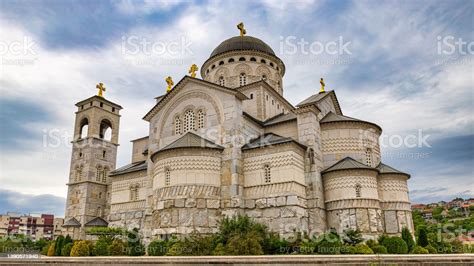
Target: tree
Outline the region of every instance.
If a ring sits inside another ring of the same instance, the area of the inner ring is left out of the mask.
[[[56,240],[55,245],[55,249],[54,256],[61,256],[61,252],[63,245],[64,238],[61,234]]]
[[[133,230],[127,233],[127,255],[132,256],[140,256],[145,254],[145,248],[143,244],[141,242],[141,238],[139,233],[138,228],[134,228]]]
[[[53,242],[49,247],[47,252],[47,256],[55,256],[55,242]]]
[[[401,234],[402,239],[404,240],[407,245],[408,250],[409,252],[414,248],[415,244],[415,243],[411,234],[407,227],[403,227]]]
[[[426,249],[420,246],[415,246],[411,252],[413,254],[429,254],[429,251]]]
[[[166,253],[168,249],[168,246],[166,241],[159,239],[158,240],[154,240],[148,245],[147,252],[149,256],[164,256]]]
[[[360,243],[353,246],[355,247],[354,254],[374,254],[374,251],[369,247],[366,244]]]
[[[105,237],[100,237],[98,241],[95,242],[93,249],[93,255],[98,256],[107,256],[109,255],[109,251],[108,249],[112,242],[109,238]]]
[[[427,234],[426,228],[425,227],[421,227],[418,232],[418,242],[417,240],[418,245],[422,247],[427,247],[425,246],[429,245]]]

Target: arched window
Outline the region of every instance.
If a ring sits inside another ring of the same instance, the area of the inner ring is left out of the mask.
[[[220,61],[219,64],[219,65],[223,65],[224,63],[224,61]]]
[[[230,58],[228,61],[228,63],[231,63],[235,61],[233,58]]]
[[[255,62],[256,60],[256,58],[255,57],[251,57],[250,60],[251,61]]]
[[[192,130],[195,130],[195,117],[194,112],[193,110],[189,110],[185,112],[183,121],[184,123],[184,128],[183,133],[185,133]]]
[[[218,82],[219,85],[221,86],[225,86],[225,80],[223,76],[220,76]]]
[[[271,62],[268,64],[272,67],[274,67],[274,64]]]
[[[250,94],[250,99],[253,99],[254,95],[253,97],[253,93]]]
[[[271,183],[271,172],[270,165],[266,164],[265,166],[264,164],[264,182],[267,183]]]
[[[76,182],[81,181],[82,177],[83,165],[79,165],[81,166],[76,166],[75,179]]]
[[[99,207],[97,209],[97,216],[100,217],[102,216],[102,209],[103,208]]]
[[[266,75],[262,75],[262,80],[266,81],[267,80],[267,76]]]
[[[175,129],[175,133],[176,135],[180,135],[182,134],[181,127],[181,120],[179,116],[176,116],[175,119],[174,123]]]
[[[240,86],[242,86],[246,85],[247,82],[246,75],[245,73],[241,73],[239,78],[240,84]]]
[[[109,169],[106,167],[104,167],[102,177],[102,182],[105,183],[107,182],[107,178]]]
[[[261,60],[260,62],[264,64],[266,64],[266,60],[262,59]]]
[[[110,141],[112,136],[112,125],[110,121],[105,119],[101,121],[100,126],[99,137],[102,139]]]
[[[360,184],[356,184],[355,187],[355,189],[356,197],[360,198],[361,196],[361,186]]]
[[[372,150],[369,148],[367,148],[365,152],[366,162],[366,163],[368,166],[372,166]]]
[[[170,186],[170,178],[171,178],[170,174],[170,170],[171,169],[167,168],[165,170],[165,181],[164,179],[165,186]]]
[[[89,119],[85,118],[81,120],[80,127],[79,137],[82,139],[87,137],[88,135],[88,120]]]
[[[96,181],[99,182],[102,180],[103,170],[102,171],[102,166],[97,166],[96,169]]]
[[[241,57],[240,56],[239,61],[246,61],[245,57]]]
[[[213,65],[212,64],[211,69],[214,69],[215,67],[215,65]]]
[[[205,112],[203,110],[199,110],[197,113],[197,127],[198,129],[203,128],[205,127],[204,122],[205,124]]]

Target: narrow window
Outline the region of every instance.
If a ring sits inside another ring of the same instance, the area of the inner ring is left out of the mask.
[[[167,168],[165,170],[165,186],[170,186],[170,170],[171,169]]]
[[[240,84],[240,86],[242,86],[246,85],[247,79],[246,80],[246,75],[245,73],[241,73],[239,78]]]
[[[205,125],[204,124],[205,120],[204,122],[205,114],[203,110],[199,110],[197,113],[197,127],[198,129],[203,128],[204,128]]]
[[[215,65],[213,65],[212,64],[211,69],[214,69],[215,67]]]
[[[139,186],[138,184],[134,184],[130,186],[130,201],[135,201],[139,199]]]
[[[101,192],[99,192],[98,197],[100,199],[102,199],[103,195],[103,193]]]
[[[266,96],[266,100],[268,101],[269,100],[269,96],[267,94]]]
[[[261,59],[261,63],[266,64],[266,61],[263,59]]]
[[[102,177],[102,182],[105,183],[107,182],[108,170],[108,168],[106,167],[104,167]]]
[[[104,158],[105,160],[106,156],[106,152],[104,149],[102,153],[102,158]]]
[[[75,179],[76,183],[77,182],[81,180],[82,172],[82,166],[76,166]]]
[[[251,61],[255,62],[256,60],[256,58],[255,57],[251,57],[250,60]]]
[[[369,148],[367,148],[365,153],[366,159],[366,163],[368,166],[372,166],[372,150]]]
[[[355,189],[356,197],[359,198],[361,197],[361,186],[360,184],[356,184],[355,187]]]
[[[239,57],[239,61],[246,61],[245,57],[241,57],[240,59]]]
[[[228,61],[228,63],[231,63],[235,61],[233,58],[230,58]]]
[[[181,120],[179,116],[178,115],[175,119],[174,123],[175,125],[175,133],[176,135],[180,135],[182,134],[181,127]]]
[[[265,166],[264,164],[264,182],[267,183],[271,183],[271,172],[270,167],[267,163]]]
[[[102,108],[103,107],[103,103],[100,103],[100,107]]]
[[[266,75],[262,75],[262,80],[265,81],[267,80],[267,76]]]
[[[272,67],[274,67],[274,64],[271,62],[268,64]]]
[[[101,181],[103,172],[102,173],[102,168],[101,166],[97,166],[96,169],[96,181],[99,182]]]
[[[224,61],[220,61],[219,64],[219,65],[223,65],[224,63]]]
[[[193,110],[189,110],[185,112],[184,117],[184,131],[183,133],[193,130],[195,130],[195,119],[194,112]]]
[[[253,99],[253,93],[250,94],[250,99]]]
[[[225,86],[225,80],[223,76],[220,76],[218,82],[219,85],[221,86]]]
[[[112,107],[112,112],[115,112],[115,107]]]

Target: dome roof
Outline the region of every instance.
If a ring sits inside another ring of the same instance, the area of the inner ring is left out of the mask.
[[[250,36],[235,36],[224,41],[216,47],[213,51],[210,56],[211,58],[217,55],[231,51],[242,50],[249,50],[262,52],[274,56],[276,56],[272,48],[260,39]]]

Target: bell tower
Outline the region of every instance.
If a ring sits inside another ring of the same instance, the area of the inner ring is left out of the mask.
[[[77,103],[77,108],[75,119],[74,137],[72,143],[72,152],[69,179],[67,184],[68,191],[65,215],[65,231],[80,238],[84,236],[84,227],[101,225],[106,226],[109,209],[109,187],[111,183],[107,173],[116,168],[116,161],[118,142],[120,115],[121,106],[105,99],[101,94],[105,89],[100,83],[99,94]]]

